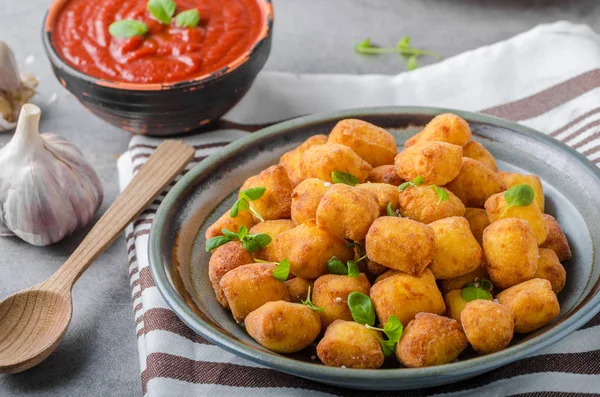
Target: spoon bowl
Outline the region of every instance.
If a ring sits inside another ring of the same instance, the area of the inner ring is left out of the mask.
[[[0,302],[0,363],[1,373],[17,373],[28,369],[36,365],[45,359],[54,351],[65,335],[72,316],[72,301],[69,291],[62,292],[44,289],[44,283],[16,293]]]

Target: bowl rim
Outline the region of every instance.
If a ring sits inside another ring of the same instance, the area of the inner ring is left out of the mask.
[[[42,40],[45,52],[51,63],[55,66],[75,77],[88,83],[108,88],[127,91],[159,91],[180,88],[186,88],[201,84],[205,84],[210,82],[230,73],[250,60],[255,52],[265,40],[272,36],[274,14],[272,0],[254,0],[262,10],[262,28],[251,47],[237,58],[221,68],[187,80],[164,83],[134,83],[109,80],[92,76],[79,71],[72,66],[61,57],[53,46],[51,37],[55,21],[64,5],[71,0],[54,0],[44,16],[42,28]]]
[[[395,382],[424,380],[436,376],[463,378],[486,372],[526,357],[556,342],[582,326],[600,311],[600,292],[586,302],[575,307],[570,317],[541,334],[498,352],[448,364],[421,368],[361,369],[336,368],[298,360],[276,353],[270,354],[244,344],[223,333],[195,313],[170,283],[162,258],[161,243],[168,215],[176,206],[187,189],[204,171],[218,164],[221,157],[213,155],[208,157],[186,173],[168,193],[158,209],[149,234],[148,256],[151,273],[157,287],[164,299],[180,319],[196,332],[211,342],[238,356],[283,372],[310,379],[326,378],[333,383],[343,384],[349,376],[355,381],[375,382],[396,380]],[[570,153],[575,161],[592,172],[600,180],[600,170],[579,152],[547,135],[511,121],[478,113],[444,108],[403,106],[399,107],[371,107],[312,114],[275,124],[229,144],[221,150],[220,154],[228,154],[245,149],[247,144],[255,144],[287,129],[303,125],[315,124],[347,118],[357,118],[375,116],[410,114],[433,117],[442,113],[453,113],[472,121],[489,124],[532,136],[536,139]]]

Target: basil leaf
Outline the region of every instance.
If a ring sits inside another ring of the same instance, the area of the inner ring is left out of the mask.
[[[286,281],[288,279],[290,268],[290,261],[286,258],[281,261],[273,271],[273,276],[278,280],[282,282]]]
[[[535,194],[533,189],[530,185],[526,184],[521,184],[513,187],[507,190],[503,195],[509,207],[515,207],[513,206],[521,207],[528,206],[533,202]]]
[[[197,26],[200,20],[200,16],[197,9],[192,9],[182,12],[176,16],[176,26],[178,27],[193,28]]]
[[[237,235],[237,237],[241,240],[245,238],[248,234],[248,229],[246,226],[242,225],[239,229]]]
[[[393,206],[392,202],[389,202],[386,208],[387,215],[390,216],[394,217],[398,217],[398,215],[394,209],[393,210]]]
[[[340,275],[347,275],[348,273],[348,268],[340,259],[335,256],[331,257],[326,263],[326,266],[328,273]]]
[[[469,302],[479,299],[488,300],[492,300],[491,294],[487,291],[479,287],[469,286],[462,289],[461,294],[462,298]]]
[[[403,326],[399,319],[395,315],[390,315],[383,329],[384,334],[385,333],[389,340],[395,343],[399,341],[402,335],[403,331]]]
[[[254,201],[260,199],[264,194],[267,188],[263,187],[253,187],[255,188],[250,188],[240,192],[240,195],[244,195],[248,197],[250,201]]]
[[[487,279],[479,279],[478,281],[479,287],[487,291],[489,291],[491,292],[493,288],[493,285],[491,281]]]
[[[371,299],[366,295],[360,292],[354,291],[348,295],[347,303],[350,310],[353,318],[355,322],[362,324],[373,326],[375,322],[375,313],[373,305]]]
[[[248,252],[253,253],[259,251],[261,247],[260,246],[255,240],[246,238],[242,242],[242,244],[244,248]]]
[[[259,246],[261,250],[263,248],[265,247],[269,244],[270,244],[272,240],[270,236],[268,234],[264,233],[259,233],[261,234],[252,235],[252,240],[256,242]]]
[[[380,338],[378,338],[382,348],[384,356],[388,357],[394,354],[395,349],[397,343],[390,340],[384,340]]]
[[[230,241],[227,237],[223,236],[219,236],[208,239],[206,242],[206,247],[205,245],[206,252],[210,252],[214,249]]]
[[[232,206],[230,210],[229,215],[232,219],[233,218],[237,217],[239,210],[240,200],[237,200]]]
[[[410,36],[405,36],[397,43],[396,48],[401,49],[407,48],[410,47]]]
[[[231,231],[226,228],[223,228],[221,231],[223,235],[229,239],[230,240],[236,240],[240,239],[239,234]]]
[[[354,175],[338,171],[334,171],[331,173],[331,177],[334,183],[342,183],[347,185],[354,186],[359,183],[359,181]]]
[[[414,178],[412,182],[415,185],[413,186],[418,186],[424,184],[425,182],[425,178],[422,176],[418,176]]]
[[[109,27],[109,33],[111,36],[123,38],[130,38],[136,36],[141,36],[148,32],[148,28],[143,22],[135,20],[121,20],[112,23]]]
[[[149,0],[147,4],[147,9],[152,15],[156,19],[164,24],[170,24],[171,19],[175,13],[176,7],[176,3],[172,0]]]
[[[441,188],[435,185],[432,185],[432,187],[438,197],[438,205],[443,201],[448,201],[449,199],[449,195],[447,191],[443,188]]]
[[[407,58],[407,69],[410,71],[417,69],[419,66],[419,64],[417,60],[417,56],[416,55],[412,55]]]
[[[361,273],[356,261],[351,260],[347,262],[347,272],[348,276],[353,278],[358,276]]]

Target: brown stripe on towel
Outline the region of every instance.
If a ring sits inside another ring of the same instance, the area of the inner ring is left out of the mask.
[[[543,114],[569,101],[594,89],[600,87],[600,69],[595,69],[579,75],[526,98],[516,101],[483,110],[482,113],[504,118],[515,121],[526,120]]]

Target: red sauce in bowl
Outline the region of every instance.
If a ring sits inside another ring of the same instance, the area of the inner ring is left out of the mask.
[[[154,19],[146,8],[147,0],[70,0],[64,6],[56,18],[52,33],[52,45],[61,57],[76,70],[91,76],[112,81],[135,83],[164,83],[188,80],[221,69],[247,53],[259,38],[264,25],[263,12],[256,0],[175,0],[177,7],[176,13],[196,8],[200,15],[200,22],[196,28],[176,28],[174,16],[170,25],[165,25]],[[111,36],[107,30],[112,23],[124,19],[132,19],[144,22],[148,28],[147,34],[126,39]]]

